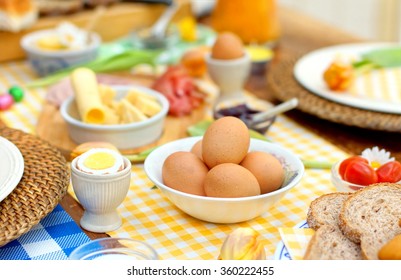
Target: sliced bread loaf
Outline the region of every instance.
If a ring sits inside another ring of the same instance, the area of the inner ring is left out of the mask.
[[[339,226],[344,235],[353,241],[360,244],[363,258],[368,259],[378,259],[378,252],[384,245],[396,235],[401,233],[401,226],[400,222],[401,216],[401,184],[379,183],[365,188],[352,194],[344,203],[339,218]]]
[[[359,244],[353,242],[343,235],[339,227],[339,215],[344,202],[349,198],[350,193],[338,192],[325,194],[311,201],[307,216],[307,222],[310,228],[314,229],[316,232],[308,244],[304,257],[305,260],[353,260],[362,258]]]
[[[341,231],[337,225],[322,225],[315,233],[308,244],[304,257],[304,260],[361,260],[361,251],[359,245],[351,241],[343,235]]]
[[[337,226],[338,224],[339,213],[340,213],[343,202],[349,197],[350,193],[336,192],[322,195],[311,202],[308,212],[307,217],[307,222],[309,227],[315,230],[324,225],[332,225]]]

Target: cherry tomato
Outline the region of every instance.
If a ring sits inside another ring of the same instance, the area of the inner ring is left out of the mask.
[[[356,161],[361,162],[368,163],[368,161],[367,159],[360,156],[352,156],[342,161],[339,167],[339,173],[343,180],[344,178],[345,180],[344,176],[346,169],[350,163]]]
[[[397,182],[401,180],[401,163],[397,161],[391,161],[379,167],[376,171],[376,172],[378,176],[378,182],[388,182],[393,183]]]
[[[375,170],[367,163],[360,161],[352,161],[348,166],[345,171],[344,175],[344,179],[348,182],[355,184],[366,186],[378,182],[378,176]]]

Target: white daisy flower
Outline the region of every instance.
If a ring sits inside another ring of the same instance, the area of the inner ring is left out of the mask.
[[[361,156],[367,159],[368,160],[370,165],[375,169],[376,169],[388,162],[393,161],[394,161],[394,157],[390,157],[390,152],[389,152],[384,149],[380,149],[376,146],[372,148],[368,148],[362,151]]]

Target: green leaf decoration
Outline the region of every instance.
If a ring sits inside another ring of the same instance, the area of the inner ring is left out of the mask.
[[[306,160],[302,160],[302,161],[304,165],[305,169],[331,169],[333,163],[324,161]]]
[[[193,125],[188,127],[187,130],[188,135],[193,136],[203,136],[207,129],[211,124],[214,121],[210,120],[203,120]]]
[[[144,161],[151,152],[157,148],[158,147],[153,147],[136,154],[126,155],[124,155],[125,157],[133,163],[140,163]]]
[[[373,50],[365,53],[361,55],[363,60],[380,67],[387,68],[393,67],[397,67],[401,66],[401,47],[385,47],[387,48],[382,48]]]
[[[203,136],[209,126],[213,121],[214,120],[203,120],[193,125],[188,127],[187,130],[188,135],[193,136]],[[252,138],[270,142],[270,140],[264,135],[254,130],[250,129],[249,128],[250,137]]]
[[[259,139],[259,140],[271,142],[266,136],[254,130],[250,129],[249,128],[250,137],[254,139]]]
[[[157,57],[159,55],[159,51],[141,50],[128,50],[117,54],[104,57],[100,57],[90,62],[67,68],[56,72],[43,78],[37,79],[32,82],[27,84],[27,86],[32,88],[37,87],[43,87],[48,86],[57,82],[67,76],[75,69],[81,67],[89,68],[90,69],[97,73],[113,72],[118,71],[123,71],[128,70],[137,65],[141,64],[145,64],[154,65]]]

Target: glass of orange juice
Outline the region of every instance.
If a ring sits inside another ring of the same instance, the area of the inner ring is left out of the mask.
[[[266,45],[273,47],[277,42],[281,34],[280,24],[278,18],[276,0],[254,0],[250,1],[246,0],[217,0],[216,4],[211,15],[211,25],[215,30],[217,32],[230,31],[237,34],[242,39],[245,44],[255,44]]]

